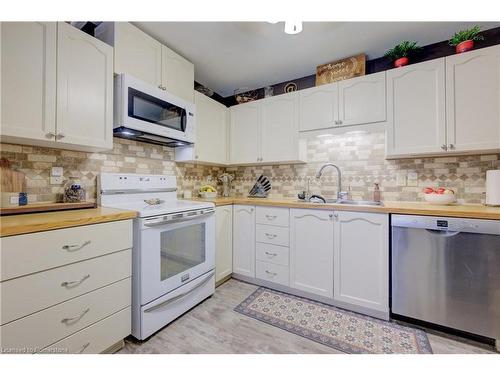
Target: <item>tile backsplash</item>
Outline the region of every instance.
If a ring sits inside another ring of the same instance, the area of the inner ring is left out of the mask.
[[[96,200],[96,176],[101,172],[173,174],[178,178],[179,195],[184,190],[196,191],[210,175],[214,180],[224,171],[235,174],[232,191],[233,195],[246,195],[260,173],[268,176],[272,182],[271,198],[293,198],[304,189],[309,178],[311,192],[334,198],[337,188],[337,177],[333,168],[326,170],[319,182],[314,176],[323,162],[333,162],[341,168],[343,175],[342,182],[344,190],[349,190],[353,199],[372,199],[373,183],[380,183],[383,200],[422,201],[422,188],[428,186],[444,186],[455,190],[460,201],[468,203],[480,203],[484,198],[486,169],[500,169],[500,154],[385,160],[385,131],[347,133],[333,136],[308,139],[308,163],[295,165],[228,167],[216,167],[174,163],[174,149],[115,138],[113,151],[90,153],[19,145],[1,144],[1,156],[10,160],[14,168],[24,172],[27,178],[27,191],[32,201],[56,201],[62,192],[62,186],[49,184],[50,169],[54,166],[64,167],[64,177],[77,176],[86,187],[88,200]]]

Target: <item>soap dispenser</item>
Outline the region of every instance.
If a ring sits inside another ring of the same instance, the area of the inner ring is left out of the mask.
[[[381,194],[380,190],[379,183],[374,183],[373,200],[375,202],[380,202],[381,200]]]

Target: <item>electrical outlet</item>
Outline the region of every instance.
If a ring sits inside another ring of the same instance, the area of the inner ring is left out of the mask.
[[[406,186],[407,181],[406,174],[404,173],[398,173],[396,177],[396,182],[397,186]]]
[[[62,177],[63,175],[63,168],[61,167],[52,167],[51,170],[51,176],[56,177]]]
[[[50,179],[50,184],[53,185],[61,185],[63,182],[63,177],[61,176],[51,176]]]

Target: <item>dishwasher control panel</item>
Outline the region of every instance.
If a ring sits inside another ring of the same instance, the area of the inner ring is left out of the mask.
[[[500,221],[496,220],[487,220],[471,219],[447,217],[419,216],[409,215],[391,215],[391,226],[396,227],[419,228],[424,229],[457,232],[497,234],[500,235]]]

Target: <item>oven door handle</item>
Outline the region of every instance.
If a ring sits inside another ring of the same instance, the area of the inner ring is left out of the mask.
[[[198,283],[189,290],[169,299],[160,303],[145,310],[143,311],[146,313],[151,312],[163,307],[176,301],[182,298],[199,288],[206,284],[214,275],[216,271],[212,271]]]
[[[152,227],[161,225],[170,224],[187,221],[204,217],[212,214],[216,211],[212,211],[201,214],[192,216],[183,216],[182,218],[166,220],[157,221],[148,223],[149,222],[144,222],[144,226],[148,227]]]

